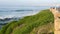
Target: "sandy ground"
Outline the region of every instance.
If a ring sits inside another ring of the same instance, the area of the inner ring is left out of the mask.
[[[50,10],[54,15],[54,25],[55,29],[54,30],[54,34],[60,34],[60,13],[55,9],[50,9]]]

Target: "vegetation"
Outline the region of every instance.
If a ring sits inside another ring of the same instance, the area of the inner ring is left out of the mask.
[[[36,34],[37,33],[38,34],[38,32],[37,32],[39,29],[41,29],[41,27],[43,27],[43,25],[49,26],[47,24],[49,24],[50,23],[53,24],[54,23],[54,17],[53,14],[47,9],[47,10],[43,10],[39,12],[38,14],[32,16],[27,16],[17,21],[13,21],[11,22],[5,26],[0,30],[0,34]],[[44,33],[48,34],[48,33],[51,30],[52,32],[49,33],[53,34],[53,27],[52,27],[53,25],[49,25],[51,28],[48,27],[45,27],[46,28],[45,31],[42,29],[43,31],[42,32],[45,32],[40,34],[44,34]],[[47,28],[49,28],[48,31]],[[35,31],[33,31],[35,29]],[[40,30],[41,31],[41,30]],[[36,32],[35,32],[36,31]]]

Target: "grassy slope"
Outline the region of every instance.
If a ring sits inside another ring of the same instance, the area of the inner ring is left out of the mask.
[[[42,10],[41,12],[35,15],[31,16],[27,16],[22,19],[21,19],[18,21],[14,21],[8,24],[1,29],[0,34],[30,34],[33,30],[34,28],[38,28],[40,26],[46,25],[47,24],[51,22],[52,22],[53,25],[53,22],[54,18],[52,13],[48,10]]]

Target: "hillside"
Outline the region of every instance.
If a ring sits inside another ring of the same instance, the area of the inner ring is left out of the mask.
[[[0,34],[53,34],[54,26],[53,27],[54,19],[53,14],[48,10],[44,10],[40,11],[38,14],[31,16],[27,16],[17,21],[13,21],[4,26],[0,31]]]

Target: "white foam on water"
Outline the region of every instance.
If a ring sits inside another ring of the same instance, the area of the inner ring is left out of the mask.
[[[37,14],[39,11],[28,11],[24,12],[13,12],[9,14],[1,16],[0,15],[0,19],[10,18],[15,17],[21,17],[33,15]]]

